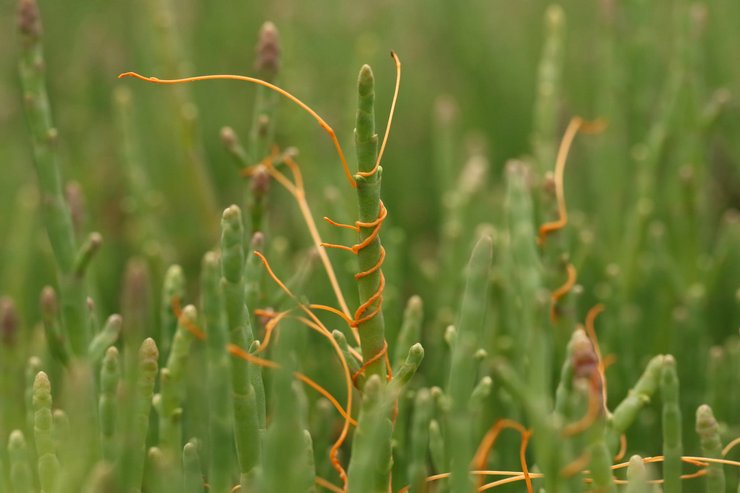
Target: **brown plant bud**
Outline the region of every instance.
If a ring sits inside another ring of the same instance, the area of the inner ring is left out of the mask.
[[[274,24],[268,21],[263,24],[260,30],[256,47],[255,69],[259,77],[269,82],[273,81],[279,72],[281,59],[281,50],[279,42],[279,34]]]
[[[41,37],[42,31],[38,6],[35,0],[20,0],[18,8],[18,27],[22,35],[26,38],[31,41],[37,40]]]
[[[12,299],[4,297],[0,299],[0,340],[7,346],[12,346],[14,343],[18,332],[19,320],[15,305]]]

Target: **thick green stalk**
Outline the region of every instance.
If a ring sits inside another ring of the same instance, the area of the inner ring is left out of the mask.
[[[48,376],[43,372],[39,372],[36,376],[33,386],[34,432],[35,438],[39,477],[42,493],[53,493],[56,487],[60,469],[59,461],[54,447],[51,388]]]
[[[188,305],[182,311],[166,366],[160,372],[159,432],[159,442],[162,452],[170,455],[169,459],[179,456],[182,445],[182,406],[185,399],[186,387],[185,378],[189,352],[194,337],[190,330],[197,325],[197,312],[194,306]]]
[[[680,493],[682,488],[680,479],[682,467],[681,458],[683,451],[681,431],[681,415],[679,399],[679,384],[676,369],[675,359],[670,355],[666,355],[664,359],[660,383],[662,401],[663,453],[664,457],[663,468],[664,485],[663,489],[665,493]]]
[[[210,448],[208,472],[209,483],[214,492],[227,491],[231,484],[231,477],[233,436],[232,432],[233,422],[232,412],[230,363],[228,354],[224,349],[228,342],[228,331],[224,316],[223,301],[220,292],[220,260],[217,254],[210,252],[203,257],[201,277],[202,307],[205,323],[207,350],[209,386],[208,384]]]
[[[722,443],[719,428],[719,424],[715,418],[711,408],[707,405],[702,405],[697,409],[696,416],[696,431],[700,438],[702,452],[702,456],[714,459],[722,459]],[[705,480],[706,488],[706,493],[724,493],[726,481],[722,464],[714,463],[710,463],[708,467],[708,473]]]
[[[429,452],[434,471],[447,471],[448,460],[444,441],[444,437],[439,423],[436,419],[432,419],[429,424]]]
[[[473,250],[467,269],[467,280],[458,323],[458,332],[452,353],[449,377],[447,388],[451,404],[447,419],[447,444],[450,451],[451,491],[455,493],[466,493],[474,490],[469,475],[469,466],[474,454],[472,439],[473,428],[469,404],[470,399],[477,377],[478,363],[474,357],[482,339],[488,302],[489,274],[492,258],[492,240],[484,235],[478,241]]]
[[[41,359],[35,356],[31,356],[26,363],[25,372],[24,400],[26,413],[26,425],[28,430],[34,430],[33,395],[33,383],[37,375],[42,369],[42,363]]]
[[[651,486],[648,481],[649,480],[648,473],[642,458],[638,455],[633,455],[630,459],[627,471],[627,478],[629,482],[624,493],[650,493],[653,491]]]
[[[351,374],[354,375],[360,370],[361,366],[356,357],[351,353],[349,345],[344,334],[338,330],[332,331],[332,336],[337,343],[347,363]],[[357,387],[362,390],[367,377],[363,374],[359,374],[356,381]]]
[[[392,461],[390,440],[393,426],[390,419],[391,401],[391,387],[384,384],[381,376],[373,375],[368,378],[364,388],[362,406],[353,440],[351,458],[348,472],[349,480],[349,493],[384,493],[388,491]]]
[[[424,493],[426,490],[426,478],[428,474],[427,461],[427,451],[429,447],[429,425],[432,418],[433,410],[433,402],[430,393],[428,389],[420,389],[417,393],[415,398],[413,419],[411,429],[411,440],[409,454],[409,464],[407,469],[409,488],[409,493]]]
[[[105,460],[112,463],[117,457],[117,444],[115,438],[118,405],[117,394],[118,386],[120,382],[121,374],[119,353],[116,347],[112,346],[107,349],[100,372],[100,393],[98,406],[100,421],[102,455]]]
[[[123,476],[123,493],[137,493],[141,492],[144,470],[144,465],[146,454],[146,441],[149,425],[149,418],[158,368],[158,349],[153,339],[147,337],[141,345],[138,354],[138,366],[136,376],[135,388],[131,389],[133,401],[131,407],[130,426],[126,429],[128,440],[127,446],[122,459],[121,472]]]
[[[204,481],[201,469],[200,459],[196,442],[193,439],[184,446],[182,459],[183,473],[183,478],[182,493],[203,493],[204,489]]]
[[[422,300],[419,296],[413,295],[408,301],[404,313],[402,325],[396,342],[392,361],[394,366],[400,364],[405,356],[409,348],[415,343],[421,340],[421,333],[423,314],[423,304]]]
[[[266,432],[263,458],[262,491],[278,491],[305,492],[314,480],[307,483],[304,472],[307,466],[303,432],[306,427],[305,418],[307,411],[306,397],[302,387],[293,377],[291,372],[297,370],[296,358],[304,348],[300,337],[302,328],[295,321],[286,321],[281,327],[280,339],[274,352],[275,358],[283,367],[271,374],[271,391],[272,401],[270,426]]]
[[[40,309],[48,346],[50,354],[65,365],[69,360],[69,353],[60,324],[58,309],[58,299],[55,290],[50,286],[45,286],[42,290],[40,298]]]
[[[19,68],[28,125],[30,133],[41,198],[43,217],[58,269],[61,304],[62,323],[73,354],[81,357],[85,356],[90,333],[85,310],[86,297],[83,279],[74,273],[75,263],[78,253],[71,215],[63,191],[62,180],[56,153],[57,130],[53,126],[49,101],[45,86],[44,73],[45,65],[41,40],[42,29],[38,7],[35,0],[21,0],[19,10],[19,27],[21,35],[21,55]]]
[[[304,456],[305,463],[304,472],[306,488],[306,493],[316,493],[315,481],[316,475],[316,469],[313,445],[313,440],[310,432],[307,428],[303,430]]]
[[[30,464],[28,447],[23,434],[20,430],[14,430],[10,435],[8,445],[8,449],[10,472],[10,482],[15,493],[34,493],[35,489],[33,486],[32,473]]]
[[[252,121],[249,137],[249,152],[253,161],[249,165],[259,162],[270,155],[274,140],[279,95],[274,91],[262,86],[257,86]],[[256,48],[255,69],[258,77],[270,83],[274,83],[280,68],[280,58],[281,52],[278,32],[273,22],[265,22],[261,27]],[[250,191],[248,201],[250,224],[249,232],[264,231],[265,225],[267,194],[270,178],[265,169],[259,168],[250,179]]]
[[[378,137],[375,131],[374,94],[374,77],[370,66],[364,65],[360,71],[358,81],[358,106],[355,133],[355,141],[359,172],[370,172],[376,165]],[[359,209],[359,220],[363,223],[371,223],[379,218],[382,208],[380,197],[382,167],[370,176],[355,175]],[[385,349],[385,326],[383,313],[380,309],[375,315],[359,325],[358,330],[360,334],[363,358],[367,362]],[[376,267],[381,258],[382,248],[378,234],[368,245],[357,252],[360,272],[367,272]],[[382,269],[378,268],[372,272],[357,279],[360,304],[368,302],[379,289],[382,277]],[[374,375],[385,376],[385,367],[383,358],[378,358],[365,369],[368,377]],[[360,242],[365,241],[375,230],[376,226],[360,228],[359,236]],[[381,305],[383,299],[376,299],[361,316],[368,316]]]
[[[237,206],[233,205],[224,211],[222,218],[221,253],[221,287],[230,338],[230,343],[246,350],[254,339],[250,323],[248,310],[245,301],[244,260],[244,233],[241,212]],[[264,400],[258,402],[255,382],[261,384],[261,375],[251,370],[250,365],[244,360],[234,357],[231,362],[232,393],[235,425],[235,434],[241,477],[242,488],[248,490],[249,477],[260,462],[261,448],[260,439],[261,431],[259,406],[264,407]],[[255,374],[260,378],[251,378]]]
[[[635,420],[640,410],[649,403],[653,395],[659,387],[661,375],[665,357],[662,355],[657,355],[650,360],[645,370],[632,389],[629,390],[628,394],[617,406],[609,418],[610,438],[610,443],[617,444],[619,435],[625,432]]]
[[[97,463],[90,474],[82,491],[85,493],[109,493],[116,490],[115,481],[115,471],[113,466],[110,462],[102,461]]]
[[[534,112],[534,126],[532,140],[533,148],[537,163],[537,171],[541,177],[552,168],[554,163],[558,139],[558,111],[562,86],[561,82],[564,50],[565,15],[563,9],[558,5],[554,4],[549,6],[545,14],[545,39],[541,58],[538,66],[537,89]]]
[[[165,274],[160,305],[160,314],[159,339],[160,354],[163,359],[165,355],[170,355],[170,347],[178,325],[177,316],[174,310],[174,304],[182,302],[185,292],[185,278],[182,268],[178,265],[172,265],[167,270]]]
[[[107,320],[102,330],[93,338],[88,347],[87,353],[89,361],[98,363],[102,357],[103,358],[106,351],[109,347],[116,343],[122,328],[122,316],[113,313]]]
[[[416,343],[410,347],[406,359],[398,367],[394,369],[393,385],[399,390],[410,381],[420,366],[425,354],[424,349],[420,343]]]

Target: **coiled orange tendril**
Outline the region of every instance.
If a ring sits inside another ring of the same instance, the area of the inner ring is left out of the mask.
[[[490,452],[502,430],[509,428],[516,430],[521,434],[520,455],[520,462],[528,493],[532,493],[532,485],[526,462],[526,451],[529,440],[532,434],[531,430],[527,430],[524,426],[517,422],[507,419],[499,419],[487,432],[480,444],[473,459],[473,467],[480,470],[485,468]],[[482,476],[479,476],[478,485],[480,488],[482,480]]]
[[[568,124],[557,154],[555,166],[555,176],[554,176],[557,205],[559,218],[555,221],[545,223],[540,226],[537,241],[540,246],[544,245],[546,238],[549,234],[565,227],[567,223],[567,211],[564,190],[564,176],[565,166],[572,142],[579,131],[590,134],[601,132],[606,126],[606,122],[599,119],[592,122],[588,122],[579,117],[573,117]]]
[[[550,314],[550,319],[553,324],[557,321],[557,302],[571,291],[575,284],[577,279],[577,272],[575,267],[572,263],[568,263],[566,267],[567,277],[566,282],[551,293]]]

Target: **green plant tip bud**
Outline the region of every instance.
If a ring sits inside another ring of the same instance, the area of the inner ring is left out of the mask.
[[[358,90],[361,97],[364,97],[372,93],[374,89],[374,76],[371,67],[365,63],[360,70],[358,80]]]

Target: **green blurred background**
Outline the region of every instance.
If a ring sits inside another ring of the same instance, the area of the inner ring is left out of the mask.
[[[126,262],[157,247],[165,263],[180,262],[195,287],[201,255],[217,243],[217,213],[231,203],[244,203],[244,185],[218,135],[222,126],[229,125],[245,138],[251,125],[255,87],[220,80],[175,89],[115,78],[128,70],[161,77],[216,73],[252,74],[257,29],[271,19],[280,31],[283,61],[277,83],[303,99],[332,125],[350,156],[355,108],[355,81],[360,64],[369,63],[376,73],[378,125],[383,128],[392,96],[394,67],[388,52],[395,49],[403,62],[403,76],[394,125],[384,162],[383,198],[391,214],[387,226],[393,290],[386,305],[391,326],[398,323],[405,298],[419,292],[426,302],[428,340],[440,339],[446,321],[440,293],[460,282],[440,275],[446,261],[461,273],[479,223],[501,226],[505,162],[516,157],[532,162],[539,66],[543,51],[546,2],[485,0],[262,2],[185,0],[168,3],[154,0],[41,2],[48,85],[56,125],[64,177],[80,183],[85,204],[82,231],[100,230],[106,242],[92,270],[99,312],[118,312]],[[566,321],[570,329],[596,301],[604,302],[604,351],[617,356],[611,392],[622,397],[650,354],[677,353],[689,412],[706,397],[706,348],[736,337],[740,320],[740,106],[736,95],[740,94],[740,4],[736,0],[688,1],[609,0],[564,0],[565,18],[561,83],[555,83],[552,139],[559,139],[571,115],[605,119],[610,126],[601,135],[577,137],[566,173],[566,191],[572,222],[558,244],[577,266],[579,287]],[[0,185],[0,292],[15,297],[29,326],[38,322],[36,306],[40,287],[54,281],[50,252],[34,200],[35,178],[18,85],[15,1],[1,0],[0,9],[0,159],[4,169]],[[355,203],[329,139],[307,115],[291,104],[280,102],[277,137],[280,147],[297,146],[314,213],[351,223]],[[288,276],[293,252],[310,246],[293,203],[276,185],[270,206],[269,243],[279,271]],[[483,158],[485,171],[472,189],[475,199],[461,211],[465,226],[454,254],[442,248],[450,206],[443,200],[470,158]],[[144,178],[145,202],[132,212],[129,144]],[[505,268],[495,270],[492,323],[506,325],[506,309],[497,297],[506,289]],[[714,411],[725,421],[738,413],[737,398]],[[115,98],[126,100],[133,124],[123,127]],[[327,240],[348,242],[346,236],[322,226]],[[193,162],[201,163],[208,180],[192,176]],[[554,289],[565,277],[553,270],[547,281]],[[638,229],[635,247],[624,243],[632,226]],[[546,207],[537,215],[540,222],[554,216]],[[349,287],[351,264],[341,278]],[[312,297],[330,299],[323,287]],[[154,287],[163,273],[153,268]],[[433,366],[426,378],[436,384]],[[331,254],[340,265],[348,258]],[[631,344],[632,357],[622,353]]]

